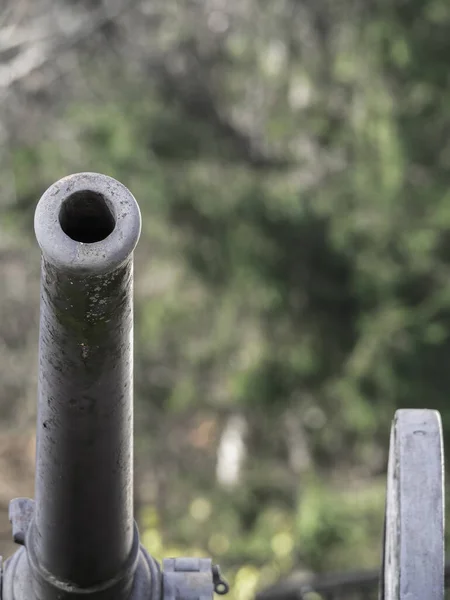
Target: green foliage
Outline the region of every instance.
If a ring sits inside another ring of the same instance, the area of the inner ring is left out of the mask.
[[[308,561],[316,572],[325,572],[329,570],[351,570],[355,565],[354,549],[358,547],[359,557],[359,564],[377,564],[381,555],[379,540],[383,525],[382,513],[384,509],[385,493],[385,481],[374,481],[359,487],[350,486],[344,489],[316,484],[312,481],[306,489],[297,517],[296,530],[300,553],[308,556]]]
[[[144,543],[157,557],[177,553],[212,553],[224,563],[226,574],[236,583],[235,600],[248,599],[256,586],[266,584],[295,566],[316,571],[379,564],[384,488],[378,476],[385,468],[390,420],[398,407],[429,407],[441,410],[447,444],[450,440],[450,369],[450,277],[448,173],[450,162],[448,98],[449,12],[446,2],[421,2],[379,2],[361,12],[349,11],[350,2],[317,4],[326,30],[291,3],[267,3],[253,16],[264,32],[256,34],[251,23],[238,21],[221,48],[228,60],[216,64],[215,90],[220,115],[233,111],[247,115],[246,93],[270,99],[253,107],[263,125],[259,133],[269,154],[265,166],[248,149],[248,139],[234,134],[208,110],[193,112],[178,97],[144,81],[129,81],[126,89],[111,91],[106,102],[84,100],[70,107],[64,119],[74,138],[63,154],[51,138],[32,148],[18,147],[13,155],[21,211],[31,215],[36,190],[60,176],[87,168],[115,176],[132,189],[143,208],[143,238],[137,251],[136,368],[139,456],[150,455],[154,483],[153,504],[143,508]],[[248,454],[238,487],[231,492],[214,483],[217,451],[223,426],[230,413],[244,416],[248,429],[245,439]]]

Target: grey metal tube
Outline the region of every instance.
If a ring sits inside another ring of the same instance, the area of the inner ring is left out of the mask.
[[[141,221],[139,208],[132,194],[117,181],[104,175],[81,173],[64,178],[50,187],[41,198],[35,214],[35,233],[42,252],[41,306],[39,353],[39,374],[35,495],[36,504],[32,538],[34,556],[38,559],[40,567],[59,580],[69,582],[80,588],[93,587],[114,578],[125,566],[133,547],[133,410],[132,395],[133,349],[132,342],[133,320],[132,286],[133,282],[132,253],[140,235]]]

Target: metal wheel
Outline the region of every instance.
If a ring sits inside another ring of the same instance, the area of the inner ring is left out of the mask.
[[[444,600],[444,479],[442,429],[440,414],[432,410],[397,410],[392,426],[389,452],[383,557],[380,590],[380,600]]]

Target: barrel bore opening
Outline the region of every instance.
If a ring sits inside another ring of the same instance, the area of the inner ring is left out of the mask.
[[[105,199],[102,195],[96,192],[88,190],[83,190],[70,195],[62,204],[59,215],[59,222],[64,233],[74,241],[86,243],[95,243],[103,240],[111,234],[115,227],[116,222],[114,216]]]

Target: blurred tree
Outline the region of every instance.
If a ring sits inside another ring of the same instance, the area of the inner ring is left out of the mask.
[[[29,20],[41,33],[53,30],[40,65],[8,87],[4,105],[5,181],[11,181],[11,201],[4,209],[16,231],[29,231],[37,193],[58,177],[79,170],[103,171],[124,181],[139,199],[144,217],[143,236],[136,254],[136,376],[139,492],[147,546],[158,555],[177,545],[214,553],[237,578],[236,600],[247,598],[256,583],[267,582],[295,565],[314,570],[377,565],[380,553],[384,489],[379,477],[384,474],[390,421],[396,408],[423,406],[441,410],[447,443],[450,435],[450,414],[447,401],[450,312],[448,175],[450,158],[446,133],[449,126],[447,60],[450,41],[450,8],[444,0],[355,2],[351,0],[205,1],[143,1],[130,2],[62,2],[40,20]],[[15,65],[13,54],[4,55],[10,70]],[[227,460],[233,475],[222,477]]]

